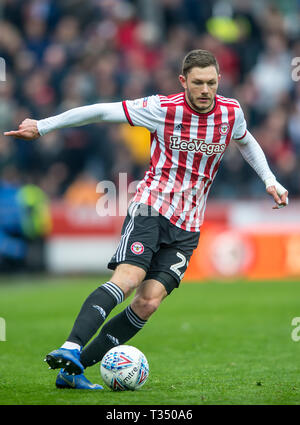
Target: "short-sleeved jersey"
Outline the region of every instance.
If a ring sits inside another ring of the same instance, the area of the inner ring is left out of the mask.
[[[184,92],[168,96],[157,95],[134,100],[123,101],[124,112],[130,125],[146,127],[151,133],[151,150],[150,165],[143,178],[138,185],[133,201],[150,205],[175,225],[187,231],[200,231],[200,227],[203,222],[207,198],[212,183],[216,175],[220,162],[231,139],[242,139],[246,134],[246,124],[243,112],[237,100],[231,99],[216,95],[214,107],[209,113],[198,113],[191,108],[186,101]]]

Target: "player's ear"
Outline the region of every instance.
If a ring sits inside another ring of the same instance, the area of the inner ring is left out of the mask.
[[[184,89],[188,88],[187,87],[186,83],[186,79],[184,75],[180,74],[179,77],[178,77],[181,84]]]

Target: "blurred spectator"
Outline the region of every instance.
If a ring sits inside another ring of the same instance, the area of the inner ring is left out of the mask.
[[[269,112],[280,101],[282,94],[289,91],[292,87],[291,70],[291,56],[287,46],[287,39],[279,33],[268,34],[265,39],[265,49],[260,55],[257,63],[252,71],[252,77],[256,86],[258,96],[255,105],[261,112]]]
[[[24,266],[28,270],[43,270],[43,241],[45,236],[49,234],[51,224],[47,198],[41,189],[33,185],[22,185],[9,183],[3,180],[0,183],[0,271],[12,271],[23,270]]]
[[[97,194],[95,189],[98,183],[96,179],[95,179],[87,173],[81,173],[70,185],[67,189],[64,196],[65,201],[70,204],[75,206],[86,205],[95,206],[98,199],[99,199],[99,195]]]

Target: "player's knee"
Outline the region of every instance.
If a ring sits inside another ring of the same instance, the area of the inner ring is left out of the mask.
[[[133,301],[131,305],[134,311],[141,319],[146,320],[157,310],[161,302],[161,299],[156,297],[154,298],[150,298],[141,296],[137,296]]]
[[[130,295],[132,291],[138,287],[143,280],[145,276],[145,271],[141,268],[133,265],[127,264],[122,264],[118,266],[110,280],[121,288],[125,296]]]

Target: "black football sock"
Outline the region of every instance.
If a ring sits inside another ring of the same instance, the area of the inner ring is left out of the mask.
[[[132,338],[144,326],[147,321],[139,318],[133,311],[129,305],[127,308],[107,322],[100,331],[99,335],[94,338],[87,347],[85,347],[81,354],[80,360],[84,367],[89,367],[102,360],[105,353],[115,346],[123,344]]]
[[[124,293],[117,285],[111,282],[107,282],[99,287],[88,296],[83,305],[76,319],[72,331],[66,341],[76,343],[81,346],[85,345],[97,331],[113,308],[124,300]]]

